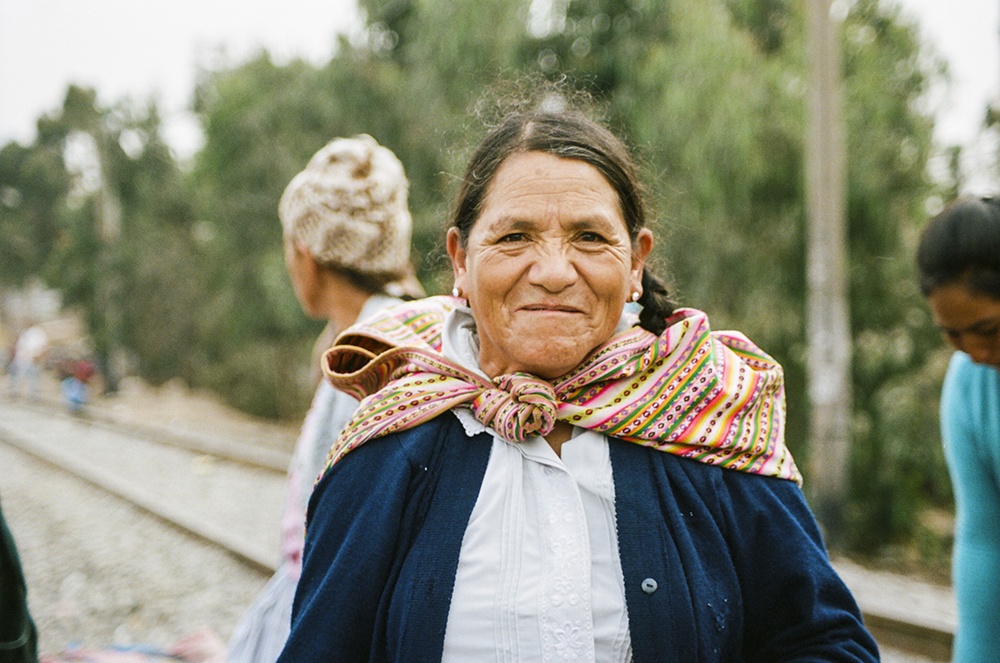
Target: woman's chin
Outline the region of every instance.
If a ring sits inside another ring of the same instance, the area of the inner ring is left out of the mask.
[[[560,343],[554,343],[550,340],[544,340],[536,344],[528,341],[518,348],[516,352],[509,355],[507,360],[496,374],[520,372],[528,373],[547,380],[551,380],[565,375],[575,369],[589,353],[591,348],[573,347],[560,347]]]

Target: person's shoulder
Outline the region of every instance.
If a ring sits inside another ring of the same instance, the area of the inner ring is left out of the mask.
[[[463,446],[463,442],[470,442],[477,439],[468,436],[459,421],[450,411],[446,411],[429,420],[407,429],[393,432],[386,435],[371,439],[345,455],[336,465],[349,461],[353,464],[364,462],[372,462],[382,465],[394,462],[405,462],[411,465],[425,466],[430,457],[442,450],[451,449],[458,450]]]
[[[357,317],[357,321],[361,322],[373,316],[382,311],[404,303],[403,299],[380,293],[376,293],[367,299]]]
[[[623,465],[625,481],[616,481],[616,490],[647,499],[651,496],[650,490],[642,488],[652,483],[652,494],[660,493],[660,504],[669,509],[677,508],[682,516],[690,516],[704,509],[714,523],[730,536],[742,536],[747,532],[746,523],[752,523],[773,533],[784,527],[803,533],[805,540],[818,541],[818,532],[801,490],[795,481],[731,469],[621,441],[612,457],[627,460]],[[698,518],[688,517],[684,521],[694,526]],[[635,462],[642,454],[648,454],[644,461]]]
[[[957,351],[952,354],[950,358],[947,372],[948,376],[964,375],[971,372],[975,372],[978,367],[965,352]]]
[[[945,394],[963,394],[963,398],[976,394],[993,393],[1000,392],[1000,372],[994,367],[975,363],[965,352],[955,352],[950,360],[944,383]]]
[[[652,463],[663,471],[674,491],[693,491],[712,501],[724,494],[761,495],[766,494],[790,497],[802,492],[795,481],[732,469],[622,441],[616,439],[616,444],[620,445],[616,456],[639,454],[648,454]],[[640,469],[644,464],[637,465],[631,462],[631,471],[645,471]]]
[[[760,503],[765,495],[770,496],[782,502],[792,499],[797,501],[801,496],[801,489],[795,481],[783,478],[703,463],[692,459],[680,458],[688,475],[692,477],[692,481],[699,483],[706,489],[731,495],[735,494],[749,497],[749,502]]]
[[[768,485],[798,485],[793,481],[756,473],[750,471],[738,470],[692,458],[657,450],[650,449],[665,467],[675,467],[689,478],[692,483],[709,486],[717,486],[723,483],[749,481],[754,484],[759,480]]]
[[[962,376],[993,377],[1000,374],[996,368],[988,365],[975,363],[968,354],[960,351],[955,351],[949,360],[948,375],[954,374]]]

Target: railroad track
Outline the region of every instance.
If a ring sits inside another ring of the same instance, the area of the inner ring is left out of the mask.
[[[84,417],[69,417],[83,424],[100,428],[198,453],[211,455],[227,461],[272,471],[282,474],[286,474],[291,458],[291,454],[257,445],[241,443],[215,436],[197,433],[191,430],[179,431],[164,427],[131,423],[126,424],[99,412],[89,411]],[[42,415],[67,418],[63,404],[55,400],[44,397],[35,403],[19,402],[16,407],[35,411]]]
[[[279,520],[284,498],[284,477],[289,460],[289,455],[219,439],[140,426],[125,426],[109,420],[72,418],[56,407],[15,405],[0,401],[0,440],[108,492],[192,536],[222,550],[262,576],[271,576],[277,566]],[[885,660],[914,661],[948,661],[955,627],[953,621],[933,615],[935,603],[952,600],[945,589],[922,586],[902,577],[871,573],[844,560],[836,566],[855,593],[869,628],[886,651],[899,653],[887,655]],[[157,464],[162,475],[173,475],[161,481],[134,480],[148,464]],[[224,502],[235,494],[239,499],[222,508],[208,507],[214,502]],[[931,610],[915,610],[915,604],[930,604]],[[182,499],[178,493],[188,493],[189,499]],[[911,660],[905,653],[920,655]]]
[[[0,440],[120,498],[195,537],[220,548],[262,574],[271,575],[278,565],[280,518],[283,505],[288,456],[227,441],[143,427],[123,426],[109,421],[72,417],[55,408],[39,405],[27,406],[0,401]]]

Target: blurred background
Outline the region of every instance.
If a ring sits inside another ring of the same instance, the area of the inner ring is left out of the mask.
[[[368,133],[399,155],[410,177],[417,271],[428,292],[444,293],[452,287],[441,240],[447,209],[461,168],[511,82],[532,74],[590,92],[610,125],[637,150],[655,211],[658,268],[669,273],[681,303],[708,311],[715,327],[740,329],[785,365],[788,389],[788,442],[809,481],[817,472],[809,382],[807,149],[811,71],[807,3],[793,0],[373,0],[264,0],[139,3],[122,0],[0,0],[0,346],[6,354],[25,327],[41,324],[59,356],[87,356],[99,371],[104,398],[112,398],[125,378],[207,391],[242,413],[289,423],[302,417],[311,394],[309,349],[321,326],[303,317],[285,273],[276,204],[286,184],[331,137]],[[946,578],[951,541],[952,497],[937,430],[937,395],[949,355],[914,284],[912,255],[921,224],[957,194],[994,192],[997,180],[997,114],[992,105],[1000,82],[1000,4],[993,0],[836,0],[829,11],[836,44],[845,156],[844,225],[849,346],[847,444],[838,547],[856,556]]]

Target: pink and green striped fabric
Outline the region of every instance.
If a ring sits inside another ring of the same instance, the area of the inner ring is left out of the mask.
[[[678,309],[659,337],[635,325],[594,350],[575,371],[550,382],[525,373],[502,374],[491,381],[442,356],[443,318],[461,302],[451,297],[432,297],[383,310],[380,315],[344,331],[324,357],[324,370],[334,386],[362,400],[356,414],[331,449],[327,470],[353,448],[371,439],[414,427],[454,407],[470,408],[477,419],[513,443],[550,432],[557,420],[712,465],[801,482],[801,476],[784,442],[785,401],[782,368],[739,332],[711,332],[705,313],[692,309]]]

